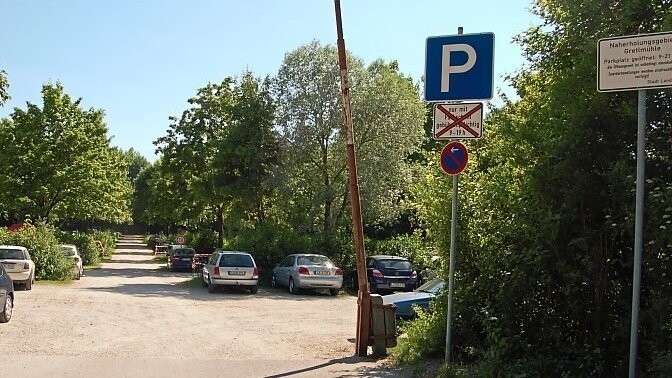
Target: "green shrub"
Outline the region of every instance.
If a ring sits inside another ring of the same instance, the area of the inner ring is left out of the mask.
[[[186,244],[191,247],[195,249],[199,253],[211,253],[215,250],[217,245],[218,237],[217,233],[212,230],[208,229],[204,229],[194,232],[188,232],[185,234],[186,240]]]
[[[432,257],[439,255],[433,248],[425,243],[418,232],[411,235],[399,235],[389,239],[379,240],[367,240],[367,255],[388,255],[401,256],[409,259],[418,270],[425,266],[433,266]]]
[[[22,246],[28,249],[35,264],[36,270],[36,278],[44,280],[65,280],[71,277],[73,266],[72,261],[68,260],[60,247],[53,228],[44,224],[40,224],[36,226],[28,225],[15,232],[10,232],[5,229],[0,229],[0,244]]]
[[[95,240],[102,242],[104,249],[104,256],[111,256],[113,253],[116,246],[116,239],[115,234],[111,231],[101,231],[95,230],[92,234]]]
[[[417,316],[414,320],[405,322],[400,325],[400,335],[397,346],[392,353],[393,357],[398,363],[405,364],[415,364],[427,357],[441,357],[445,352],[446,320],[446,315],[447,293],[445,292],[431,303],[429,312],[421,309],[416,309]]]
[[[99,265],[101,261],[100,255],[93,236],[82,232],[58,232],[58,238],[62,244],[74,244],[77,248],[82,259],[84,265]]]
[[[297,253],[306,253],[311,252],[311,240],[306,236],[300,235],[295,231],[288,227],[277,225],[267,225],[251,230],[245,230],[240,232],[233,238],[228,240],[225,244],[225,248],[231,250],[237,250],[249,252],[253,255],[258,265],[263,268],[271,268],[288,254]]]

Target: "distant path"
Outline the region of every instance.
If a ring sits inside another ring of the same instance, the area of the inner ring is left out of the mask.
[[[172,273],[154,261],[152,252],[145,247],[141,236],[125,236],[118,244],[112,259],[97,270],[87,270],[81,280],[64,285],[38,283],[31,291],[17,291],[14,316],[8,324],[0,325],[0,375],[10,377],[258,377],[266,376],[365,377],[373,376],[396,377],[398,373],[384,370],[376,363],[353,357],[356,316],[356,298],[345,295],[337,296],[308,294],[295,296],[288,294],[286,290],[261,288],[256,296],[235,289],[211,295],[196,282],[191,282],[191,273]]]

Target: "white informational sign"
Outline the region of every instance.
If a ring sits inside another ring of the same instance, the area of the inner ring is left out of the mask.
[[[439,140],[464,139],[477,139],[482,137],[483,111],[483,107],[482,103],[438,103],[434,105],[434,139]]]
[[[598,91],[604,92],[611,91],[620,91],[672,87],[672,31],[663,33],[645,34],[600,39],[598,43]]]

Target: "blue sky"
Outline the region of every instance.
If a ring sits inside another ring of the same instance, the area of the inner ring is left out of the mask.
[[[0,118],[9,115],[14,107],[25,108],[26,100],[40,105],[40,88],[46,82],[61,82],[71,97],[82,97],[84,106],[104,109],[112,144],[125,149],[132,147],[151,160],[155,160],[153,141],[165,133],[170,115],[179,116],[187,106],[186,100],[205,84],[250,70],[258,76],[275,75],[286,53],[315,39],[327,44],[335,44],[336,38],[333,0],[174,0],[106,1],[72,0],[51,1],[45,0],[20,1],[0,0],[0,69],[7,71],[12,99],[0,111]],[[367,63],[379,58],[398,61],[401,71],[419,80],[424,72],[425,39],[430,36],[456,34],[458,25],[464,27],[464,33],[494,32],[495,36],[495,88],[513,94],[503,81],[503,77],[522,68],[524,63],[520,48],[511,42],[512,37],[538,22],[530,12],[531,0],[480,0],[460,1],[438,0],[341,0],[346,48]]]

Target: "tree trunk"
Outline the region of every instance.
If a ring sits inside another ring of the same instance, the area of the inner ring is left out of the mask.
[[[223,248],[224,234],[223,212],[223,206],[220,205],[215,207],[216,215],[216,220],[218,231],[218,237],[217,246],[221,248],[222,246]]]

